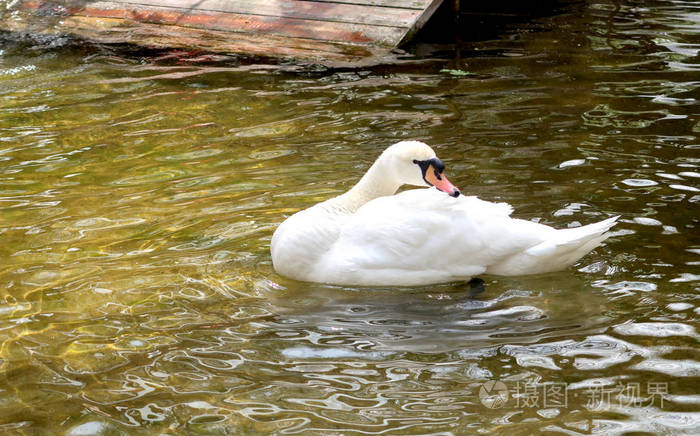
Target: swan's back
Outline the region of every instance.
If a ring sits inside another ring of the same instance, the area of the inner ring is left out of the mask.
[[[466,279],[485,272],[488,266],[506,259],[516,252],[524,250],[541,242],[554,230],[534,223],[509,218],[512,208],[504,203],[490,203],[471,197],[452,198],[434,189],[418,189],[387,197],[378,198],[366,204],[346,221],[334,244],[315,269],[314,280],[342,284],[359,284],[370,285],[381,284],[414,285]]]

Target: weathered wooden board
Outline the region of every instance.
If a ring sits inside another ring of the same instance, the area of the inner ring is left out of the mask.
[[[336,3],[306,0],[287,0],[283,1],[265,0],[201,0],[196,3],[196,11],[212,13],[228,13],[245,15],[301,19],[313,21],[325,21],[395,27],[407,27],[411,25],[417,14],[417,9],[342,3]],[[171,8],[190,13],[195,10],[192,6],[192,0],[124,0],[119,2],[127,5]],[[90,6],[100,8],[96,3]]]
[[[102,42],[124,42],[146,46],[186,48],[264,56],[352,62],[369,57],[380,56],[410,39],[444,0],[103,0],[20,0],[16,8],[26,15],[23,19],[0,17],[0,28],[19,30],[24,26],[32,31],[65,33]]]

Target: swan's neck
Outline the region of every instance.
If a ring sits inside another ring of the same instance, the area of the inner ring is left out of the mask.
[[[344,194],[334,199],[338,202],[338,205],[352,212],[356,211],[359,207],[372,200],[379,197],[393,195],[400,188],[400,183],[394,181],[386,167],[384,156],[380,156],[354,187]]]

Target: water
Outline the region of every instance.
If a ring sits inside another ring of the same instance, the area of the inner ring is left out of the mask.
[[[464,42],[459,60],[426,61],[352,71],[258,65],[235,59],[208,63],[189,57],[74,44],[64,39],[3,38],[0,58],[0,430],[12,434],[498,434],[622,432],[697,434],[700,427],[698,336],[699,222],[698,115],[700,7],[694,2],[592,2],[564,4],[554,13],[512,22],[485,39]],[[623,216],[612,238],[569,270],[543,276],[508,278],[484,276],[484,292],[460,282],[419,288],[346,288],[294,282],[273,273],[268,246],[274,228],[289,214],[349,189],[385,146],[407,137],[431,143],[446,164],[450,179],[466,193],[513,204],[516,216],[563,227],[589,223],[616,213]],[[414,48],[418,52],[456,49],[444,44]]]

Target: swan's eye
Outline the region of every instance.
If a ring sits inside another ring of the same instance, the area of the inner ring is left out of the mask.
[[[435,175],[439,178],[445,168],[444,164],[439,158],[435,157],[430,159],[420,161],[415,159],[414,158],[413,163],[418,165],[420,167],[424,177],[427,171],[431,167],[435,171]]]

